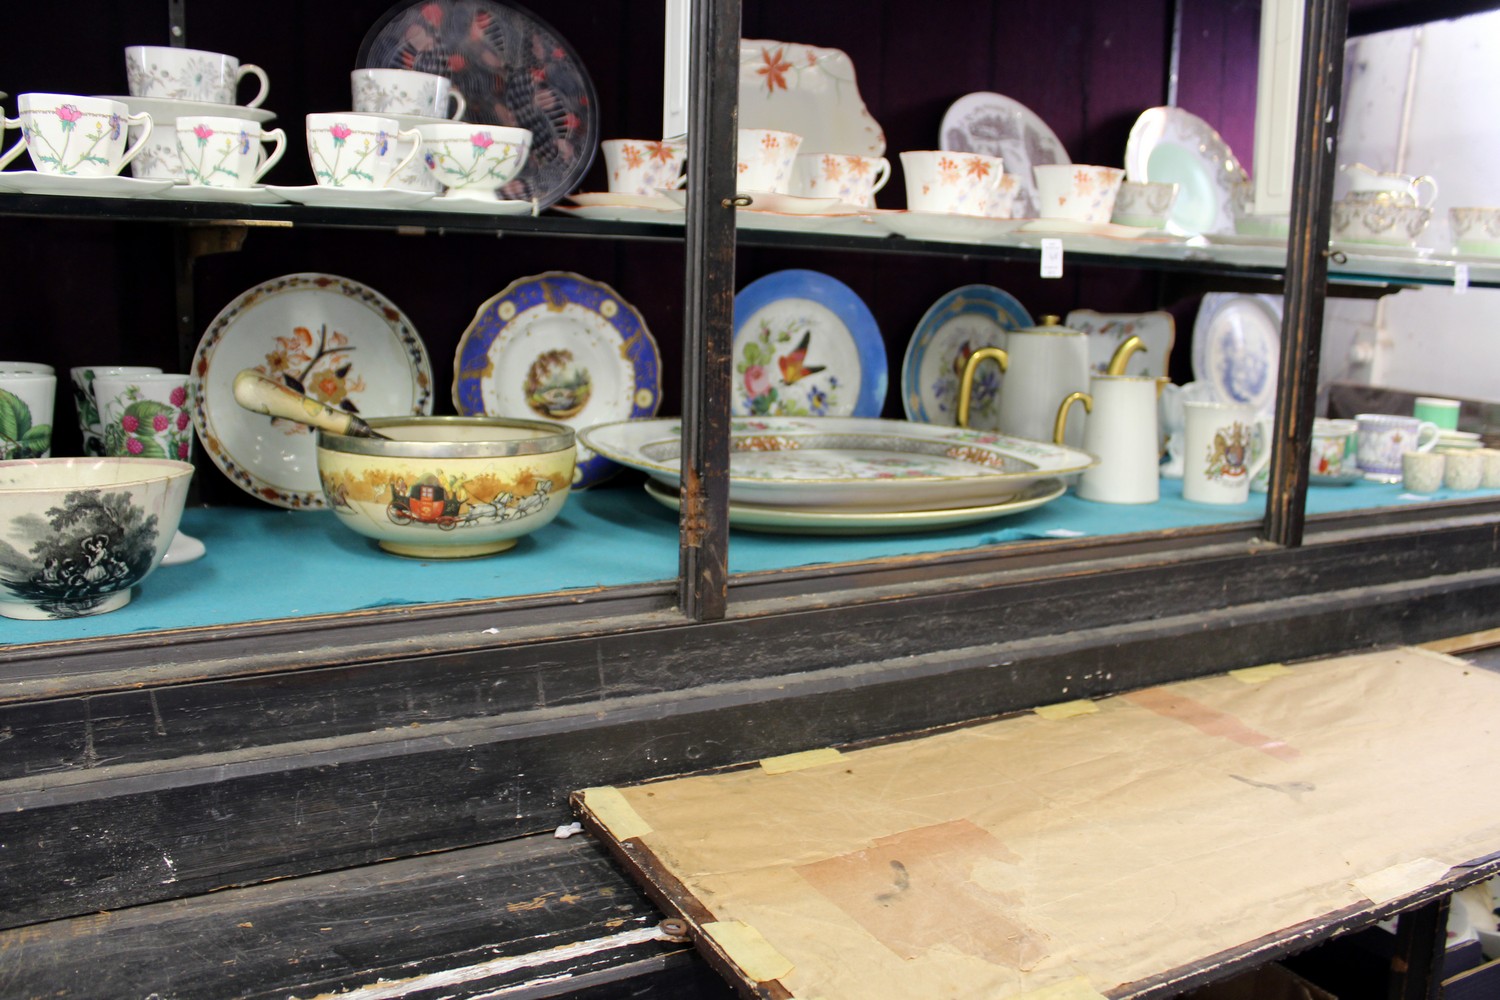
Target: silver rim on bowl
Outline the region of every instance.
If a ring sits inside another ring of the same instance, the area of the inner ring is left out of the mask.
[[[335,434],[320,430],[316,432],[317,447],[331,451],[359,455],[439,459],[450,458],[493,458],[559,452],[575,446],[574,429],[556,423],[505,418],[432,416],[375,418],[367,421],[376,431],[399,427],[444,427],[465,428],[488,427],[509,430],[530,430],[534,436],[509,440],[453,441],[399,441]]]

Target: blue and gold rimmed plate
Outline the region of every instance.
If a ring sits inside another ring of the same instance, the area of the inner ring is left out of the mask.
[[[771,273],[749,284],[736,295],[734,310],[732,413],[745,416],[880,416],[887,391],[887,361],[879,327],[865,302],[847,285],[821,272],[796,269]]]
[[[902,403],[909,420],[955,427],[960,377],[966,360],[976,350],[988,347],[1005,348],[1008,331],[1034,325],[1029,312],[1012,295],[992,286],[978,284],[959,287],[945,294],[927,310],[907,346],[901,373]],[[984,366],[977,371],[971,403],[971,424],[978,429],[995,429],[998,425],[998,401],[999,371],[993,366]]]
[[[550,420],[579,429],[600,423],[653,416],[660,403],[660,360],[657,345],[639,312],[608,285],[569,272],[549,272],[520,279],[484,303],[459,341],[455,359],[454,404],[461,415],[483,415]],[[618,471],[613,462],[580,445],[574,479],[576,489],[593,485]]]

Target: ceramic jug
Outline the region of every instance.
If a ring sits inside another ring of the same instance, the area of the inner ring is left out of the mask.
[[[1382,172],[1361,163],[1341,165],[1339,169],[1348,177],[1350,198],[1354,200],[1370,199],[1387,201],[1392,204],[1430,207],[1438,194],[1437,182],[1430,175],[1414,176],[1391,172]],[[1420,196],[1424,187],[1428,195],[1425,200]]]
[[[973,379],[978,365],[993,359],[1005,374],[998,395],[998,428],[1002,433],[1037,441],[1052,441],[1059,405],[1072,394],[1087,391],[1090,373],[1087,333],[1063,326],[1057,316],[1042,316],[1039,326],[1009,331],[1006,348],[985,348],[974,352],[967,360],[961,378],[957,413],[959,426],[967,427]],[[1121,372],[1132,353],[1145,347],[1137,336],[1120,344],[1110,362],[1108,371]],[[1080,419],[1069,422],[1058,442],[1076,448],[1081,448],[1086,422]]]
[[[1056,414],[1053,440],[1061,444],[1071,404],[1081,402],[1089,416],[1083,431],[1083,450],[1097,457],[1100,462],[1083,473],[1075,491],[1080,498],[1098,502],[1121,504],[1151,503],[1160,498],[1158,394],[1166,378],[1097,373],[1090,378],[1089,391],[1072,393],[1063,401]]]

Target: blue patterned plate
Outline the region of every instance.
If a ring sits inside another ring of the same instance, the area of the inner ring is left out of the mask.
[[[1007,331],[1033,326],[1033,319],[1021,303],[1008,293],[992,286],[976,284],[960,287],[945,294],[929,308],[915,330],[904,357],[901,386],[904,411],[909,420],[955,427],[960,375],[966,360],[973,351],[986,347],[1006,347]],[[999,367],[987,365],[977,371],[971,405],[971,423],[976,429],[997,429]]]
[[[552,420],[579,429],[596,424],[655,415],[660,402],[660,361],[657,345],[639,312],[607,285],[568,272],[551,272],[520,279],[483,304],[461,338],[456,351],[453,399],[459,414]],[[579,445],[574,488],[591,486],[618,472],[618,465]]]
[[[879,328],[867,305],[847,285],[821,272],[796,269],[771,273],[747,285],[735,298],[733,354],[735,369],[732,393],[732,413],[744,416],[880,416],[887,391],[887,360]]]
[[[1204,295],[1194,324],[1192,365],[1195,380],[1210,386],[1220,402],[1251,404],[1259,411],[1269,410],[1275,401],[1280,357],[1280,332],[1283,306],[1281,296],[1213,292]]]

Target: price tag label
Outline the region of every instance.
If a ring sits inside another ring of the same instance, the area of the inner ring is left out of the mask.
[[[1455,294],[1465,294],[1469,286],[1469,265],[1465,263],[1459,263],[1455,265],[1454,280],[1454,290]]]
[[[1041,262],[1040,277],[1045,278],[1061,278],[1063,273],[1063,245],[1061,240],[1056,238],[1043,238],[1041,242]]]

